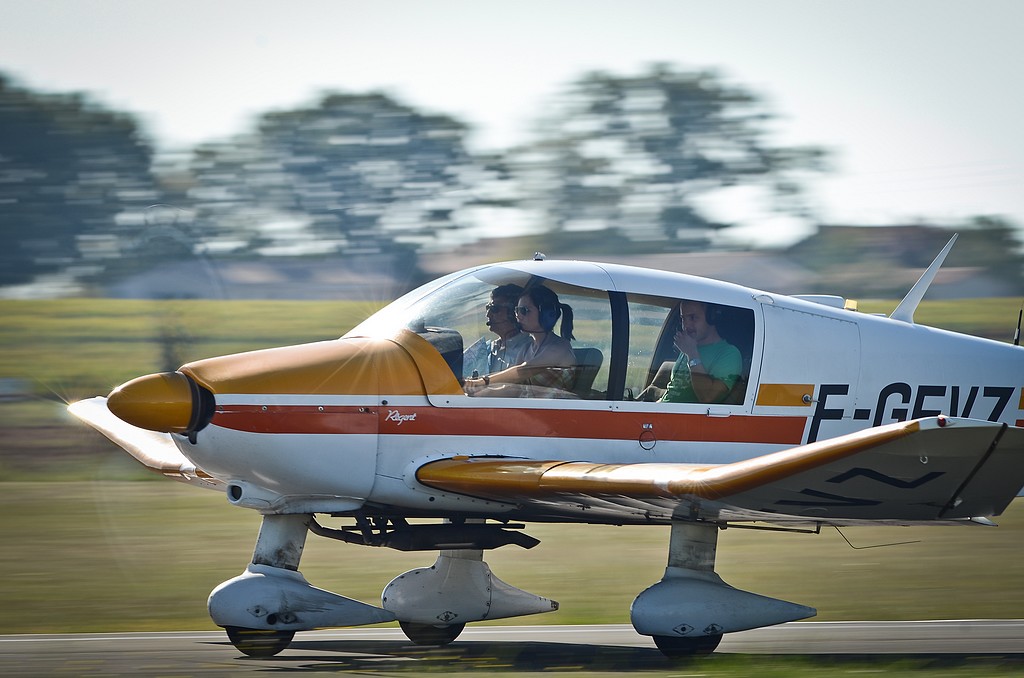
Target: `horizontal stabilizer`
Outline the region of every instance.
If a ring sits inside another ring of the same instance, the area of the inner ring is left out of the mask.
[[[684,505],[701,507],[711,519],[718,510],[736,519],[839,521],[933,521],[999,515],[1024,484],[1024,430],[986,421],[934,417],[882,426],[725,465],[666,463],[609,464],[484,457],[455,457],[427,463],[416,472],[418,481],[429,487],[523,506],[541,513],[572,512],[573,505],[590,511],[635,514],[639,511],[650,518],[670,517]]]
[[[172,479],[210,489],[223,489],[224,483],[194,466],[179,450],[169,434],[145,430],[126,423],[109,411],[104,397],[95,397],[68,405],[68,411],[121,447],[147,468]]]

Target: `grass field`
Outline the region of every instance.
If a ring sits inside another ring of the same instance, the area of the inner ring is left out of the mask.
[[[205,610],[206,597],[217,584],[242,572],[250,557],[261,519],[255,512],[230,506],[223,495],[162,480],[151,482],[96,481],[0,483],[0,544],[0,600],[18,614],[0,615],[0,633],[201,629],[215,629]],[[819,608],[820,620],[955,618],[1017,618],[1024,607],[1024,500],[1018,500],[1000,520],[1001,527],[851,528],[843,531],[856,547],[920,540],[913,544],[854,550],[832,529],[817,535],[768,533],[731,528],[720,535],[717,571],[732,585]],[[665,527],[621,527],[537,524],[526,531],[542,541],[532,551],[509,546],[487,553],[495,574],[513,584],[561,602],[560,611],[517,621],[530,624],[627,623],[630,602],[642,589],[660,579],[666,562],[668,531]],[[376,605],[384,585],[404,570],[433,563],[433,553],[406,553],[344,544],[310,535],[301,570],[312,584]],[[122,462],[113,456],[106,462],[115,466]]]

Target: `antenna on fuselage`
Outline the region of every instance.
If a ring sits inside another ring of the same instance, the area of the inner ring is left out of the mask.
[[[954,234],[948,243],[936,257],[905,297],[896,308],[890,316],[891,319],[902,321],[914,325],[913,315],[934,279],[943,262],[957,239],[958,234]]]
[[[1024,317],[1024,303],[1022,303],[1022,306],[1018,316],[1018,322],[1014,334],[1013,341],[1013,345],[1018,346],[1020,345],[1020,337],[1021,331],[1022,317]]]

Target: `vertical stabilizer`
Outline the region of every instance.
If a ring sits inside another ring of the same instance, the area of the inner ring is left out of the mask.
[[[938,271],[955,242],[959,234],[954,234],[948,243],[936,257],[905,297],[891,314],[890,318],[912,324],[914,313],[934,279]]]

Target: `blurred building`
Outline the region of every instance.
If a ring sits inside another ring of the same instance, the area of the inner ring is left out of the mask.
[[[418,277],[410,278],[408,266],[402,264],[406,257],[379,254],[356,257],[319,258],[279,257],[243,260],[210,259],[172,262],[123,279],[102,290],[103,295],[114,298],[162,299],[167,298],[243,299],[298,299],[321,300],[348,299],[383,301],[393,299],[420,282]]]
[[[475,265],[534,257],[536,236],[482,239],[447,251],[401,251],[313,257],[200,258],[172,261],[91,290],[92,294],[117,298],[297,299],[345,299],[383,301],[393,299],[428,280]],[[545,251],[549,259],[579,259],[645,267],[713,278],[763,290],[787,294],[834,294],[855,298],[899,298],[907,293],[951,235],[947,230],[922,226],[902,227],[822,227],[818,233],[786,250],[682,252],[611,255],[569,251]],[[990,265],[957,265],[957,249],[971,251],[972,247],[962,236],[928,292],[928,299],[1005,297],[1019,294],[1016,282],[1000,276]],[[69,296],[80,292],[53,288],[48,296]]]

